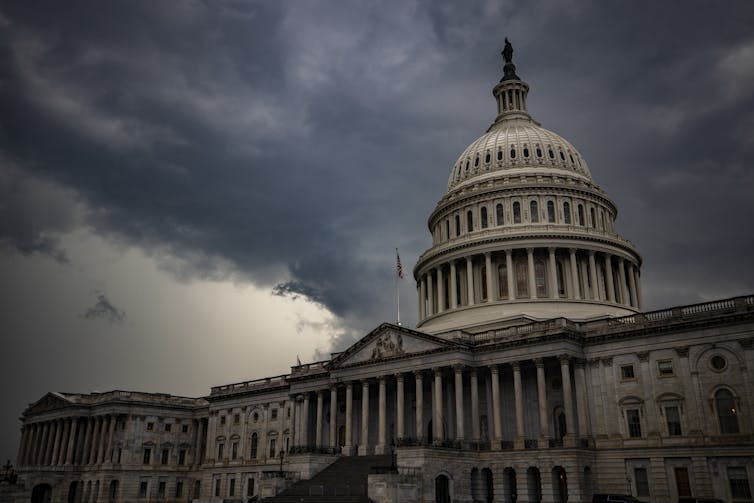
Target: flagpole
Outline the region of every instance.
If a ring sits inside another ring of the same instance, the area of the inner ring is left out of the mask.
[[[401,325],[400,316],[400,304],[399,285],[400,274],[402,271],[396,270],[395,279],[395,297],[397,317],[397,325]],[[398,266],[400,262],[398,250],[396,246],[396,265]]]

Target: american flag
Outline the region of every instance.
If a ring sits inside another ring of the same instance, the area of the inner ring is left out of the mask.
[[[396,266],[397,274],[400,279],[403,279],[403,270],[399,254],[398,253],[397,248],[396,250],[397,263]]]

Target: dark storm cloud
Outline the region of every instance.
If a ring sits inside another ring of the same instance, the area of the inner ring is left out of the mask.
[[[125,311],[121,310],[112,304],[105,293],[99,292],[97,294],[97,302],[92,306],[86,309],[86,311],[81,314],[81,317],[90,320],[96,320],[101,319],[107,321],[112,324],[119,324],[123,322],[126,316]]]
[[[181,3],[121,2],[71,4],[64,9],[35,2],[11,4],[1,8],[0,63],[0,148],[25,176],[72,190],[85,206],[81,221],[99,233],[143,247],[179,278],[229,278],[265,285],[279,294],[308,296],[342,319],[341,346],[358,333],[392,317],[393,248],[399,246],[407,267],[429,244],[425,220],[440,195],[456,155],[488,126],[495,112],[490,90],[501,74],[500,45],[505,34],[513,39],[519,74],[531,84],[530,107],[542,124],[572,140],[589,161],[595,178],[619,204],[621,229],[645,255],[644,282],[650,307],[754,289],[754,270],[745,252],[752,244],[752,135],[752,53],[752,8],[749,2],[732,3],[723,9],[708,3],[603,2],[564,4],[438,3],[380,5],[329,3]],[[59,250],[53,236],[70,228],[37,214],[27,205],[3,206],[0,237],[18,250]],[[404,312],[414,316],[413,286],[404,281]],[[23,199],[44,205],[44,197]]]

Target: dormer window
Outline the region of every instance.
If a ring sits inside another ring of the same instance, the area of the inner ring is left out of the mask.
[[[527,158],[529,157],[529,149],[526,147],[524,147],[523,152],[524,157]]]
[[[515,159],[516,155],[516,152],[515,147],[511,147],[510,153],[510,157],[511,159]]]

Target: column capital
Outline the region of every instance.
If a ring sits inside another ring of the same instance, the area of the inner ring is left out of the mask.
[[[547,248],[549,253],[551,254],[555,253],[557,248],[552,246]]]
[[[540,358],[534,358],[533,360],[537,368],[543,368],[544,366],[544,358]]]
[[[402,372],[398,372],[394,373],[394,376],[397,381],[403,381],[404,379],[404,373]]]
[[[589,257],[594,257],[596,252],[593,250],[588,250],[588,253]]]
[[[433,366],[432,371],[435,376],[441,376],[442,374],[442,367],[434,367]]]
[[[688,346],[684,346],[682,347],[676,347],[675,350],[679,357],[684,358],[688,357],[689,353],[689,348]]]
[[[413,370],[412,373],[413,373],[415,378],[420,379],[424,378],[423,377],[424,370]]]
[[[572,358],[570,355],[562,354],[564,355],[558,355],[558,359],[561,365],[569,365]]]
[[[487,259],[487,257],[491,257],[491,252],[489,251],[485,252],[484,251],[484,255]]]
[[[604,357],[606,358],[602,358],[601,360],[603,367],[607,367],[612,366],[613,358],[611,357]]]
[[[348,381],[345,383],[346,389],[353,389],[353,383],[352,381]]]
[[[512,256],[513,250],[511,249],[505,249],[503,250],[506,256],[507,257],[508,257]]]
[[[574,254],[579,250],[576,248],[570,248],[568,249],[570,254]]]
[[[470,375],[473,377],[476,377],[477,375],[477,367],[471,366],[469,368]]]
[[[323,395],[324,391],[323,389],[320,389],[316,390],[316,391],[318,398]]]
[[[380,384],[384,384],[386,382],[387,376],[385,375],[380,375],[378,378],[378,380]]]
[[[497,364],[492,364],[494,365],[489,365],[489,370],[490,368],[491,373],[495,374],[499,374],[499,368]]]
[[[533,254],[534,248],[532,247],[528,247],[526,248],[527,254]]]
[[[586,365],[586,360],[581,358],[575,358],[574,361],[575,367],[578,369],[584,369]]]
[[[520,368],[521,362],[519,361],[514,361],[510,363],[515,373],[516,372],[520,372]]]
[[[370,379],[368,378],[363,378],[365,379],[361,379],[360,381],[362,385],[362,387],[368,387]]]
[[[461,364],[455,364],[451,366],[456,374],[461,373],[462,373],[465,367],[465,365]]]

